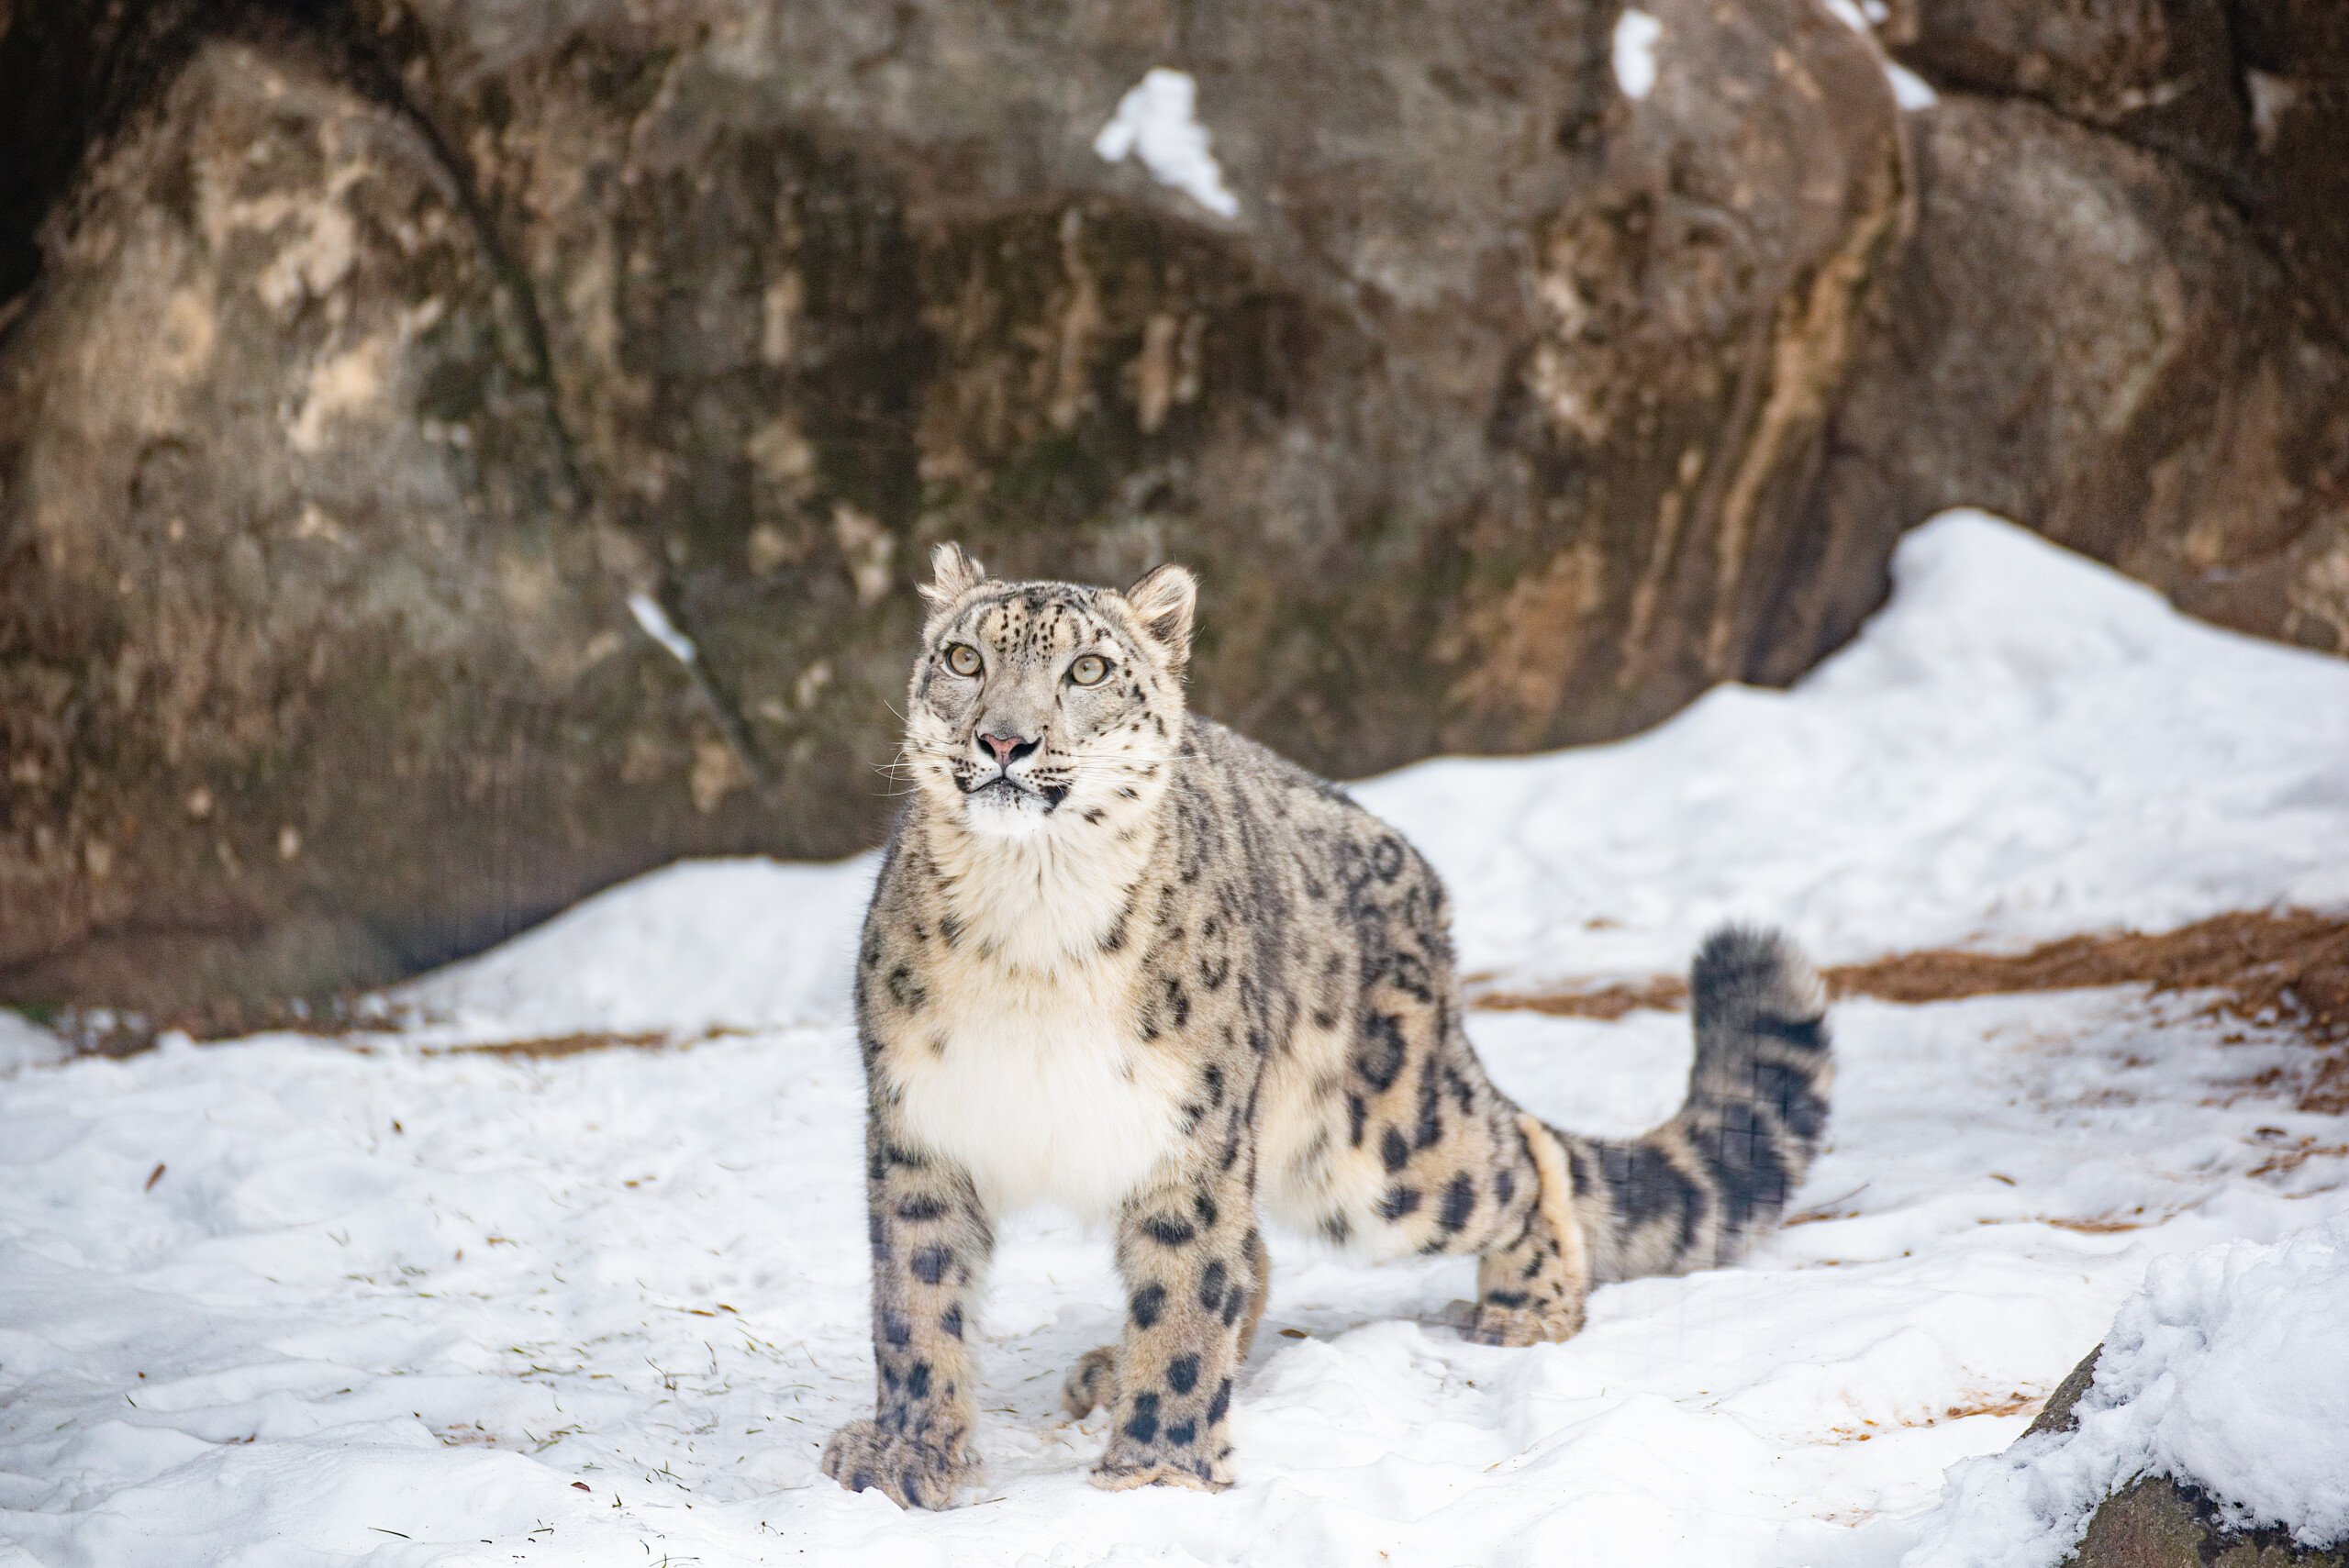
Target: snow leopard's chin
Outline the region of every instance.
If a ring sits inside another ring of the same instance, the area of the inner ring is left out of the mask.
[[[1025,840],[1044,832],[1050,825],[1053,808],[1039,792],[999,780],[962,795],[962,824],[971,832],[991,838]]]

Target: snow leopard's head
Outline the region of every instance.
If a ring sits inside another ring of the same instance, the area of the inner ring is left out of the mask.
[[[954,544],[934,551],[932,582],[920,590],[932,607],[910,686],[904,762],[915,783],[947,817],[989,836],[1107,831],[1155,802],[1180,742],[1184,707],[1182,674],[1188,651],[1197,585],[1181,566],[1161,566],[1121,594],[1114,590],[1046,582],[994,581]]]

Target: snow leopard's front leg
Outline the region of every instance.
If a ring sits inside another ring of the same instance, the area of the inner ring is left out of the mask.
[[[1097,1407],[1115,1407],[1119,1398],[1119,1364],[1121,1347],[1116,1344],[1100,1346],[1082,1356],[1064,1380],[1062,1400],[1063,1409],[1074,1418],[1082,1419]],[[1247,1262],[1255,1283],[1240,1312],[1236,1361],[1245,1362],[1266,1302],[1270,1275],[1269,1254],[1258,1233],[1251,1233]],[[1223,1291],[1224,1306],[1229,1307],[1229,1285],[1209,1279],[1208,1288]]]
[[[965,1339],[974,1327],[975,1296],[992,1250],[993,1231],[969,1175],[956,1164],[915,1145],[877,1094],[868,1111],[868,1207],[873,1273],[873,1321],[877,1385],[874,1419],[854,1421],[833,1435],[821,1458],[825,1473],[851,1490],[879,1489],[903,1506],[947,1508],[957,1486],[977,1478],[980,1460],[972,1446],[974,1417],[974,1367]]]
[[[1255,1217],[1252,1150],[1224,1165],[1210,1158],[1129,1200],[1120,1219],[1117,1258],[1128,1288],[1128,1314],[1116,1360],[1110,1444],[1093,1475],[1097,1485],[1115,1490],[1160,1482],[1217,1491],[1230,1486],[1228,1418],[1239,1362],[1262,1307],[1269,1264]]]

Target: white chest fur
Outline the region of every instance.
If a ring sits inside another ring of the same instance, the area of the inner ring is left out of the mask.
[[[931,852],[949,877],[947,903],[964,933],[955,949],[935,955],[922,1023],[888,1063],[909,1128],[924,1143],[965,1165],[991,1207],[1007,1213],[1049,1198],[1087,1218],[1108,1218],[1150,1173],[1174,1143],[1189,1075],[1171,1051],[1138,1039],[1132,1004],[1140,966],[1138,942],[1104,954],[1100,940],[1118,923],[1148,851],[1147,839],[1104,833],[1035,836],[1011,842],[942,829],[931,840]]]
[[[1049,1198],[1088,1218],[1109,1218],[1163,1157],[1174,1139],[1186,1076],[1170,1053],[1140,1041],[1126,1020],[1133,966],[1102,962],[1052,976],[1006,974],[977,960],[941,978],[930,1004],[941,1017],[890,1064],[909,1129],[923,1143],[965,1166],[991,1209],[1006,1214]]]

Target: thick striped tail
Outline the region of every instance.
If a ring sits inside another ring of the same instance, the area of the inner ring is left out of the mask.
[[[1823,987],[1809,962],[1791,940],[1775,930],[1726,927],[1707,937],[1691,969],[1696,1049],[1687,1097],[1676,1116],[1639,1139],[1619,1142],[1559,1134],[1573,1161],[1575,1207],[1595,1282],[1685,1272],[1734,1262],[1756,1234],[1776,1225],[1818,1150],[1827,1121],[1833,1067]]]

